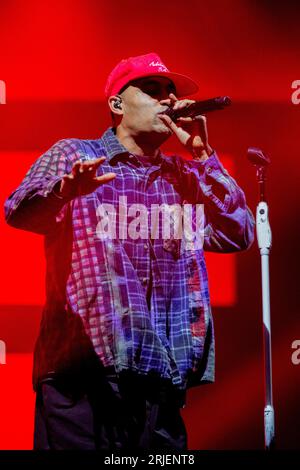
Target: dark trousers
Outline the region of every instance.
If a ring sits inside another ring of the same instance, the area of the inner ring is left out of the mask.
[[[132,374],[128,374],[118,378],[114,375],[106,374],[96,380],[72,380],[64,378],[53,378],[42,381],[37,390],[36,399],[34,438],[34,450],[45,449],[81,449],[86,450],[111,449],[165,449],[177,451],[187,450],[187,436],[185,426],[179,410],[182,405],[182,398],[169,381],[153,380]]]

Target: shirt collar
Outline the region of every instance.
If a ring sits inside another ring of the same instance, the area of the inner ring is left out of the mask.
[[[114,128],[110,127],[104,132],[101,138],[103,142],[107,152],[107,159],[110,163],[113,158],[119,156],[124,155],[133,155],[135,158],[135,155],[130,153],[120,142],[115,134]],[[165,158],[165,157],[160,150],[159,153],[153,165],[160,165]],[[137,159],[138,162],[138,158]]]
[[[115,156],[123,154],[127,154],[129,153],[127,149],[122,145],[116,136],[113,127],[109,127],[104,133],[101,138],[103,142],[107,152],[107,157],[108,161],[109,161],[115,157]]]

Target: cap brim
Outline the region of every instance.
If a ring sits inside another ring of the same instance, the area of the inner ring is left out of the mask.
[[[153,77],[166,77],[170,79],[174,84],[176,88],[176,97],[182,97],[191,95],[195,93],[199,90],[199,86],[193,80],[186,76],[181,74],[170,72],[160,72],[158,73],[147,73],[135,76],[126,83],[127,86],[133,81],[140,79],[138,78]]]
[[[184,75],[170,72],[163,72],[159,74],[157,74],[157,75],[169,78],[174,84],[176,88],[176,96],[178,97],[182,97],[191,95],[196,93],[199,89],[199,87],[195,81]]]

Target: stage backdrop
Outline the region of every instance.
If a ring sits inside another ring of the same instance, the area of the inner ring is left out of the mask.
[[[208,116],[209,136],[223,163],[245,191],[250,208],[255,213],[258,194],[254,167],[245,159],[248,146],[261,147],[272,159],[267,181],[273,239],[270,265],[274,396],[277,448],[299,448],[300,436],[299,386],[300,364],[292,360],[293,342],[300,340],[298,288],[299,236],[298,200],[299,176],[299,128],[300,108],[297,91],[300,84],[298,19],[299,11],[296,2],[285,2],[279,6],[270,1],[236,0],[212,1],[193,0],[153,1],[121,0],[111,1],[81,0],[44,1],[0,0],[0,146],[1,176],[0,197],[2,208],[6,197],[17,187],[32,163],[58,140],[66,137],[98,138],[111,122],[103,91],[106,77],[115,64],[123,58],[156,51],[170,69],[189,75],[199,83],[200,90],[195,100],[228,94],[234,100],[230,109]],[[259,449],[264,447],[263,428],[264,388],[263,375],[260,258],[255,241],[251,249],[238,255],[206,254],[216,332],[216,384],[190,389],[183,415],[187,426],[190,449]],[[31,383],[32,353],[39,326],[45,294],[44,279],[43,237],[6,226],[2,212],[0,224],[1,251],[0,328],[0,449],[32,449],[34,395]],[[183,152],[172,138],[164,147],[165,152]]]

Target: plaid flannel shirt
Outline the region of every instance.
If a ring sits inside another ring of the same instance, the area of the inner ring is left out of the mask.
[[[144,375],[153,375],[170,379],[179,390],[206,382],[213,382],[215,358],[214,334],[205,259],[202,247],[183,249],[181,240],[145,237],[134,239],[118,237],[104,240],[97,237],[98,209],[100,204],[118,205],[120,196],[127,197],[127,204],[144,204],[148,209],[153,204],[204,204],[205,216],[204,251],[231,252],[248,249],[254,238],[254,218],[246,203],[244,193],[224,168],[214,152],[206,161],[186,160],[176,155],[168,157],[161,152],[156,160],[149,165],[127,151],[118,140],[111,127],[98,140],[65,139],[56,143],[32,165],[21,184],[8,198],[5,204],[6,220],[12,226],[45,235],[45,247],[47,264],[46,279],[46,301],[34,353],[33,386],[47,373],[65,373],[73,368],[84,367],[94,355],[104,367],[112,368],[118,373],[124,370],[132,370]],[[97,169],[98,175],[112,171],[116,173],[116,178],[87,195],[65,200],[56,196],[55,191],[63,175],[70,172],[74,162],[94,159],[106,155],[106,161]]]

